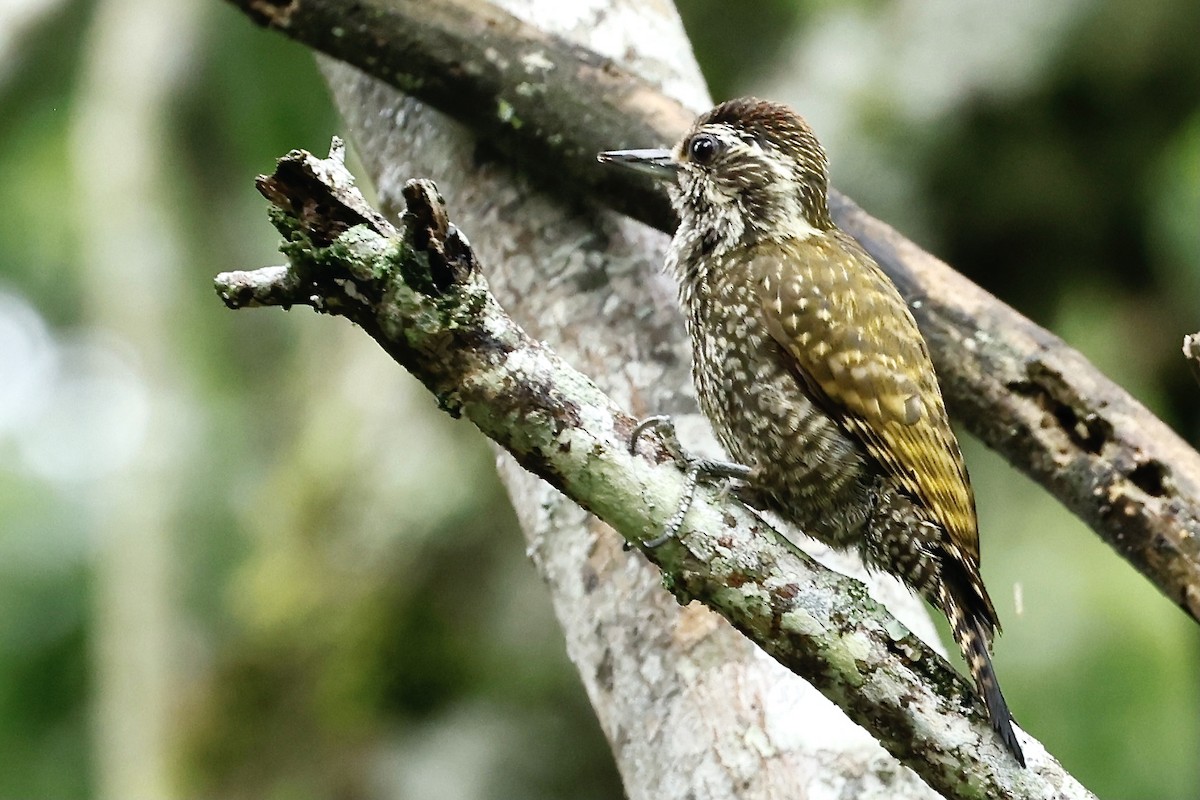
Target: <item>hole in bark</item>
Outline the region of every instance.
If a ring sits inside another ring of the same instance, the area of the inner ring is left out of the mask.
[[[1161,462],[1152,459],[1137,466],[1129,475],[1129,480],[1141,490],[1154,497],[1160,497],[1166,494],[1166,484],[1167,472],[1166,468]]]
[[[1088,414],[1082,417],[1078,415],[1075,409],[1068,405],[1051,401],[1053,405],[1051,411],[1069,437],[1081,448],[1092,454],[1098,454],[1107,440],[1112,427],[1103,419],[1093,414]]]
[[[1070,440],[1081,449],[1092,454],[1099,454],[1112,435],[1112,426],[1105,417],[1089,412],[1082,415],[1073,406],[1056,398],[1046,386],[1032,381],[1009,382],[1008,388],[1014,392],[1031,398],[1045,411],[1053,417]]]

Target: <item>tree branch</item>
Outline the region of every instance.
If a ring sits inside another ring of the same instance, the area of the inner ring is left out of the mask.
[[[1200,620],[1200,455],[1124,391],[1099,373],[1083,356],[835,192],[831,201],[836,221],[865,245],[904,292],[931,347],[952,414],[977,436],[1050,491],[1195,620]],[[674,218],[661,188],[595,164],[594,153],[603,149],[671,144],[688,125],[694,113],[605,58],[532,27],[480,0],[393,0],[387,8],[351,0],[229,0],[256,20],[382,79],[466,124],[484,142],[556,192],[575,199],[582,193],[666,231],[673,227]]]
[[[432,391],[446,412],[467,417],[529,469],[611,525],[633,546],[656,534],[670,516],[682,488],[683,476],[662,443],[649,440],[635,456],[626,449],[634,422],[592,383],[522,331],[503,311],[490,294],[470,244],[450,222],[437,189],[429,181],[410,181],[404,190],[408,208],[404,235],[368,207],[353,185],[336,144],[328,160],[295,150],[283,159],[274,175],[259,180],[260,190],[274,202],[273,221],[283,235],[290,267],[219,274],[215,286],[228,307],[305,305],[353,320]],[[861,583],[820,566],[751,512],[703,487],[678,539],[643,554],[662,569],[665,582],[682,604],[697,599],[716,611],[785,666],[805,678],[946,798],[1091,796],[1029,737],[1022,737],[1032,768],[1020,769],[996,738],[966,681],[863,591]]]

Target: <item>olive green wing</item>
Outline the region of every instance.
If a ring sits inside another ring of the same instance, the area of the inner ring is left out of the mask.
[[[838,230],[758,248],[751,262],[768,330],[781,347],[792,370],[826,409],[906,491],[928,508],[972,566],[978,564],[978,530],[974,501],[962,457],[950,425],[925,341],[899,292],[858,243]]]

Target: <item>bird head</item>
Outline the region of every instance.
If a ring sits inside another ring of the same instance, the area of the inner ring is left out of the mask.
[[[673,149],[611,151],[599,154],[599,159],[670,180],[670,193],[681,223],[681,233],[689,232],[706,241],[708,251],[764,240],[806,237],[833,227],[828,210],[828,173],[826,155],[806,121],[787,106],[753,98],[730,100],[701,115]]]

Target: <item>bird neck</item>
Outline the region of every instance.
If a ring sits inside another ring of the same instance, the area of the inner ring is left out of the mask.
[[[718,257],[731,250],[764,242],[792,239],[802,240],[834,228],[828,209],[826,187],[822,182],[785,178],[781,172],[777,179],[756,186],[751,190],[740,190],[726,182],[694,178],[686,179],[672,189],[672,204],[680,220],[673,246],[678,252],[677,265],[690,270],[697,260]],[[676,277],[682,279],[686,276],[677,272]]]
[[[765,242],[803,241],[825,236],[834,226],[825,212],[825,223],[819,227],[808,220],[797,205],[789,209],[793,213],[762,217],[744,213],[742,207],[735,203],[707,204],[702,214],[680,203],[677,197],[676,208],[681,220],[668,251],[665,264],[667,272],[676,280],[682,305],[688,307],[703,300],[713,282],[719,279],[723,270],[729,268],[739,252],[749,252]]]

